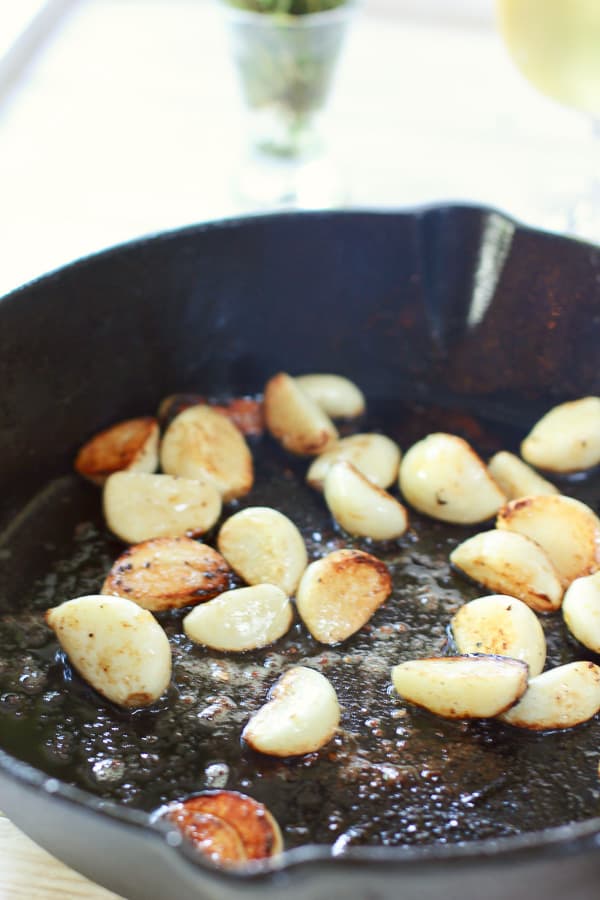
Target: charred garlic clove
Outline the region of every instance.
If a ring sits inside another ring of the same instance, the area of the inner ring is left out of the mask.
[[[551,730],[569,728],[588,720],[600,711],[600,667],[588,661],[577,661],[547,671],[530,680],[527,691],[520,702],[501,716],[502,720],[512,725],[537,730]]]
[[[279,588],[271,584],[258,584],[253,586],[226,591],[219,596],[193,609],[183,620],[184,631],[190,639],[199,644],[221,651],[243,651],[265,647],[282,637],[290,628],[293,616],[290,602],[286,594]]]
[[[600,464],[600,397],[590,396],[556,406],[543,416],[536,424],[521,444],[521,452],[524,459],[533,465],[545,470],[563,473],[578,472]]]
[[[333,552],[309,565],[301,579],[296,598],[298,612],[307,628],[316,640],[329,645],[346,639],[365,625],[390,594],[392,588],[391,577],[385,564],[370,554],[356,550],[346,549]]]
[[[116,560],[102,587],[102,594],[125,597],[148,610],[161,611],[194,605],[210,599],[226,590],[229,585],[230,570],[222,556],[208,546],[185,537],[175,538],[158,538],[132,546]]]
[[[292,595],[296,589],[302,574],[308,565],[308,556],[302,535],[291,520],[276,510],[266,507],[250,507],[231,516],[223,525],[218,536],[218,547],[230,566],[249,584],[269,583],[278,587],[288,595]]]
[[[538,619],[527,605],[514,597],[503,595],[491,595],[476,599],[464,605],[454,616],[451,623],[452,632],[456,646],[460,654],[483,654],[497,656],[504,656],[520,660],[528,665],[530,677],[537,676],[543,669],[546,656],[546,643],[543,630]]]
[[[548,494],[559,494],[558,488],[542,477],[518,457],[507,451],[499,451],[489,461],[487,470],[509,500],[531,495]]]
[[[364,395],[357,385],[345,377],[333,374],[310,374],[296,377],[295,381],[308,396],[328,415],[333,418],[354,418],[363,414],[366,406]]]
[[[269,431],[282,445],[287,450],[297,455],[312,456],[322,453],[334,443],[338,436],[337,431],[330,418],[313,399],[306,394],[293,378],[285,373],[279,373],[269,380],[265,388],[264,397],[264,408],[266,424]]]
[[[89,480],[101,486],[112,473],[125,470],[130,471],[151,473],[155,471],[158,465],[159,429],[158,422],[153,417],[140,417],[118,423],[92,437],[79,451],[74,464],[77,472]]]
[[[340,709],[335,691],[328,679],[320,673],[308,667],[300,666],[288,670],[270,690],[267,703],[253,715],[243,730],[242,737],[253,749],[266,754],[281,757],[296,756],[316,751],[329,742],[339,725]]]
[[[483,521],[492,517],[506,501],[505,496],[490,475],[484,463],[466,441],[454,435],[442,433],[434,433],[415,444],[406,453],[401,463],[399,479],[400,489],[407,502],[416,509],[434,518],[453,523],[470,524]]]
[[[274,857],[283,851],[283,840],[279,826],[270,812],[263,804],[244,794],[235,791],[218,790],[204,792],[179,803],[170,804],[166,811],[166,817],[204,854],[218,864],[229,864]]]
[[[552,612],[560,607],[563,591],[560,576],[542,548],[531,539],[517,532],[492,530],[478,534],[460,544],[450,555],[451,563],[475,581],[494,591],[516,597],[538,612]]]
[[[316,489],[322,490],[328,470],[335,463],[341,460],[348,461],[371,482],[382,489],[390,487],[395,481],[398,475],[401,453],[397,444],[388,437],[375,433],[366,433],[348,436],[337,441],[331,449],[317,457],[311,465],[307,474],[307,482]]]
[[[518,532],[536,542],[545,552],[559,574],[563,587],[567,587],[575,578],[594,573],[600,568],[600,520],[590,508],[578,500],[561,495],[538,495],[511,501],[499,511],[496,525],[498,529]]]
[[[128,543],[137,543],[157,537],[199,536],[209,530],[217,521],[221,512],[221,496],[212,482],[173,477],[169,475],[120,472],[110,476],[105,483],[103,495],[103,505],[106,522],[110,530],[122,540]]]
[[[253,465],[251,453],[241,432],[226,416],[206,405],[189,407],[174,418],[164,434],[160,456],[162,469],[165,473],[195,480],[212,482],[220,493],[224,502],[243,496],[249,492],[253,484]]]
[[[171,674],[171,653],[167,636],[151,614],[128,599],[103,596],[84,596],[66,602],[46,612],[46,620],[73,666],[86,681],[108,700],[127,708],[143,707],[154,703],[167,689]]]
[[[600,571],[596,574],[579,578],[573,581],[565,593],[562,609],[563,616],[568,629],[579,642],[595,653],[600,654]]]
[[[485,718],[495,716],[507,709],[524,693],[527,687],[528,667],[524,662],[506,657],[481,655],[423,659],[404,662],[392,669],[393,686],[401,697],[438,715],[450,718]]]
[[[351,535],[371,538],[377,540],[388,540],[399,537],[405,532],[408,526],[408,517],[405,507],[390,494],[373,484],[350,463],[346,461],[338,461],[330,467],[325,478],[324,495],[328,508],[338,523]]]

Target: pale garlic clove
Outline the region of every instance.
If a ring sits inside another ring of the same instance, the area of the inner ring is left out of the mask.
[[[78,473],[92,482],[101,486],[112,473],[120,471],[130,471],[152,473],[158,468],[159,428],[157,420],[151,417],[139,417],[118,423],[102,431],[94,436],[80,449],[75,460],[75,468]]]
[[[408,503],[419,511],[439,520],[460,524],[471,524],[483,521],[492,517],[506,501],[505,496],[489,474],[485,465],[468,443],[458,436],[442,433],[433,433],[411,447],[406,453],[400,465],[399,483],[401,492]]]
[[[242,737],[253,749],[266,754],[281,757],[301,755],[318,750],[330,741],[338,727],[340,719],[340,708],[335,690],[324,675],[308,667],[300,666],[288,670],[270,690],[267,703],[252,716],[242,732]]]
[[[397,444],[386,436],[376,433],[360,433],[340,439],[326,452],[317,457],[312,463],[307,473],[307,482],[318,490],[322,490],[328,470],[336,462],[343,460],[350,462],[371,482],[382,489],[387,489],[396,481],[400,465],[401,453]]]
[[[391,577],[385,564],[370,554],[356,550],[346,549],[333,552],[309,565],[301,579],[296,596],[297,610],[304,623],[315,639],[323,643],[332,644],[345,640],[365,625],[390,594],[392,589]]]
[[[482,718],[493,717],[507,709],[521,697],[527,688],[528,667],[524,662],[506,657],[481,655],[423,659],[404,662],[392,668],[392,682],[399,695],[408,701],[446,718]]]
[[[558,488],[542,477],[518,457],[507,451],[499,451],[488,461],[488,471],[506,496],[508,500],[517,499],[524,496],[546,494],[559,494]]]
[[[46,622],[55,633],[59,643],[73,666],[86,681],[107,699],[122,707],[137,708],[152,704],[164,693],[169,684],[171,673],[171,652],[167,636],[152,614],[125,598],[90,595],[73,599],[47,611]]]
[[[304,392],[293,378],[285,373],[279,373],[268,381],[264,393],[264,409],[266,425],[271,434],[279,441],[285,449],[295,454],[305,456],[315,456],[325,451],[334,443],[338,436],[337,430],[328,415]]]
[[[269,583],[277,586],[288,595],[293,594],[308,563],[308,558],[305,543],[298,529],[292,521],[280,512],[268,507],[249,507],[231,516],[221,527],[218,537],[218,547],[230,566],[249,584]]]
[[[538,619],[528,606],[515,597],[496,594],[475,599],[465,604],[452,618],[451,627],[456,646],[460,654],[483,654],[495,656],[504,656],[520,660],[528,665],[530,678],[542,673],[546,657],[546,643],[544,632]]]
[[[450,555],[450,562],[472,579],[492,591],[516,597],[538,612],[552,612],[559,608],[563,597],[563,588],[559,574],[542,548],[532,540],[520,533],[500,530],[491,530],[476,535],[460,544]]]
[[[206,405],[199,405],[188,408],[175,417],[165,432],[161,446],[160,459],[163,471],[168,474],[201,481],[207,480],[213,483],[221,495],[224,503],[243,496],[252,488],[254,478],[252,456],[243,436],[237,427],[223,414]]]
[[[334,374],[309,374],[295,377],[296,382],[309,397],[328,415],[333,418],[354,418],[363,414],[366,407],[364,395],[357,385],[346,377]]]
[[[208,546],[185,537],[175,538],[158,538],[132,546],[116,560],[102,587],[101,594],[125,597],[150,611],[161,611],[195,605],[208,600],[225,591],[229,587],[230,570],[222,556]]]
[[[600,568],[600,520],[590,508],[576,499],[562,495],[538,495],[511,501],[500,510],[496,523],[498,529],[517,532],[531,539],[543,549],[558,572],[563,587],[567,587],[575,578],[594,573]]]
[[[565,473],[582,471],[600,464],[600,397],[590,396],[558,405],[545,414],[535,425],[521,445],[521,452],[524,459],[533,465],[544,470]]]
[[[571,728],[591,718],[600,711],[600,667],[588,661],[576,661],[547,671],[530,680],[527,691],[519,702],[501,716],[502,720],[512,725],[539,731]]]
[[[183,628],[188,637],[195,642],[216,650],[240,652],[267,646],[282,637],[290,628],[293,617],[291,604],[286,594],[279,588],[271,584],[257,584],[253,586],[230,590],[195,608],[183,619]]]
[[[179,478],[169,475],[120,472],[110,476],[105,483],[103,494],[103,509],[108,528],[118,537],[127,543],[137,543],[159,537],[198,536],[211,529],[220,516],[222,504],[220,493],[212,482]]]
[[[575,579],[566,591],[563,602],[562,609],[564,620],[571,634],[583,645],[594,652],[600,655],[600,571],[596,574]]]
[[[377,540],[388,540],[399,537],[408,529],[408,516],[405,507],[390,494],[379,488],[362,475],[351,463],[342,460],[333,464],[329,469],[325,478],[324,495],[328,508],[340,526],[351,535],[370,538]]]
[[[265,805],[242,793],[228,790],[205,791],[180,803],[171,804],[166,811],[166,816],[203,852],[213,855],[215,848],[213,844],[205,845],[207,829],[212,843],[215,839],[212,827],[208,828],[202,818],[209,817],[224,824],[240,838],[241,850],[231,839],[230,835],[220,832],[216,834],[217,851],[225,847],[226,855],[219,854],[218,862],[239,862],[272,858],[283,851],[283,839],[278,823]]]

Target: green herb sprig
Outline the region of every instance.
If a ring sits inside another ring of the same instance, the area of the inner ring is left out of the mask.
[[[277,15],[304,15],[332,10],[346,4],[349,0],[225,0],[229,5],[252,12]]]

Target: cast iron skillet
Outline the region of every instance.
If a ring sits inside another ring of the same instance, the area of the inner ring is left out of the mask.
[[[32,610],[25,638],[15,632],[14,655],[46,653],[37,622],[41,608],[84,590],[117,546],[93,524],[97,497],[69,479],[72,457],[84,438],[115,420],[154,411],[158,400],[176,390],[222,396],[257,392],[274,371],[331,371],[348,375],[361,385],[370,401],[372,424],[393,430],[403,443],[434,426],[470,433],[483,452],[516,442],[540,413],[559,400],[600,392],[600,252],[591,246],[524,229],[496,211],[464,207],[436,207],[405,213],[327,213],[279,215],[201,226],[137,242],[79,262],[11,294],[0,303],[0,470],[2,474],[0,585],[4,648],[0,673],[11,672],[5,635],[24,608]],[[499,897],[595,898],[600,874],[600,801],[592,779],[581,782],[582,765],[597,766],[598,722],[564,736],[516,736],[484,725],[465,730],[415,715],[442,749],[465,743],[496,762],[490,790],[451,793],[466,775],[459,765],[440,773],[420,771],[408,748],[399,793],[380,779],[357,777],[356,792],[371,783],[373,795],[359,794],[372,821],[389,803],[408,807],[425,840],[403,838],[381,825],[363,831],[365,846],[349,845],[333,856],[329,846],[297,846],[273,867],[258,866],[244,875],[213,870],[163,824],[150,825],[143,799],[129,808],[76,773],[56,762],[81,722],[65,718],[64,744],[52,746],[52,765],[43,754],[44,715],[31,720],[36,672],[21,671],[20,691],[3,691],[0,708],[16,708],[1,719],[0,806],[19,826],[58,857],[109,888],[130,898],[260,897],[286,891],[290,898],[368,898]],[[269,502],[273,482],[284,476],[313,542],[338,539],[316,508],[293,492],[302,475],[295,463],[285,463],[267,439],[264,449],[264,484],[250,502]],[[415,583],[428,579],[426,560],[438,560],[448,536],[442,527],[424,539],[428,526],[415,517],[414,546],[380,548],[381,555],[402,572],[408,559]],[[49,688],[58,687],[89,713],[96,701],[61,661],[45,660]],[[441,653],[443,627],[458,587],[440,562],[437,602],[426,617]],[[344,653],[387,658],[377,628]],[[313,796],[295,806],[330,812],[328,786],[315,788],[307,773]],[[296,769],[274,770],[254,759],[263,782],[294,782]],[[599,481],[568,487],[598,508]],[[559,625],[547,626],[553,664],[561,660]],[[501,764],[531,772],[506,788]],[[417,812],[426,793],[435,814]],[[148,791],[161,780],[148,769]],[[461,597],[475,596],[478,589],[462,586]],[[342,748],[332,767],[347,764]],[[198,755],[206,763],[210,737]],[[326,827],[315,818],[315,835]],[[411,612],[402,612],[411,632]]]

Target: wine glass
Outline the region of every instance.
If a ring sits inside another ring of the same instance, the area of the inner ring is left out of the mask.
[[[513,59],[521,73],[541,92],[567,106],[579,110],[587,115],[596,139],[600,138],[600,0],[497,0],[497,9],[500,32]],[[565,230],[600,242],[600,170],[589,178],[584,193],[564,215]]]

